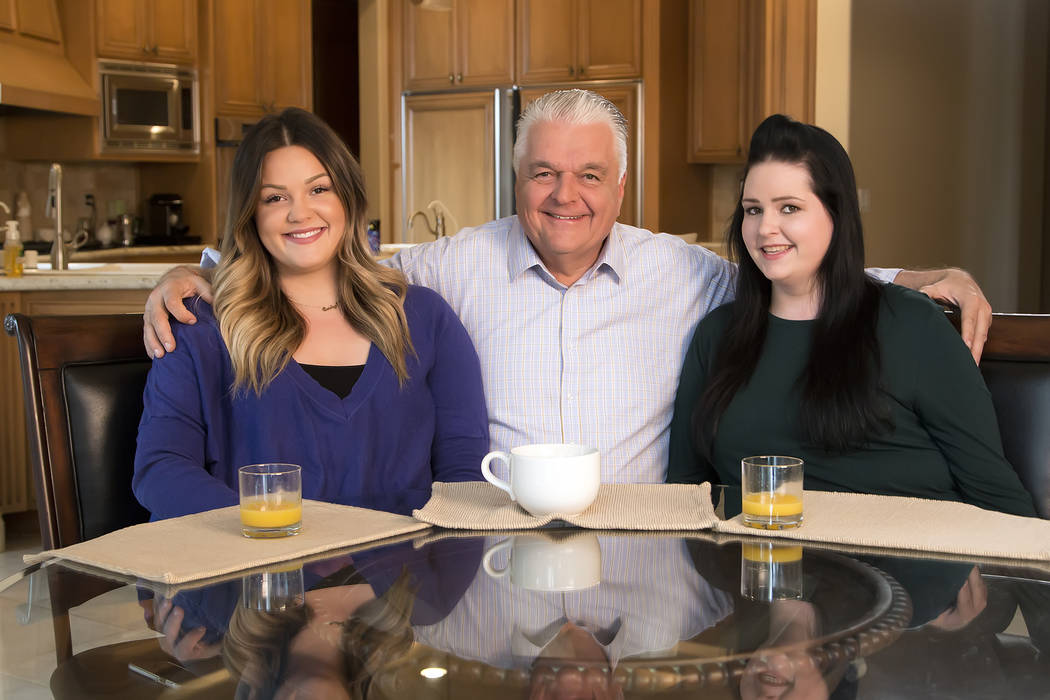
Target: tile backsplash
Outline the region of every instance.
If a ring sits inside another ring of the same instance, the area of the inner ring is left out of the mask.
[[[96,226],[103,220],[117,214],[116,209],[123,206],[123,211],[135,215],[142,215],[136,164],[112,163],[61,163],[63,170],[63,228],[72,233],[79,217],[89,216],[90,210],[84,203],[84,195],[90,193],[95,196],[98,219]],[[29,236],[22,232],[24,241],[38,239],[36,231],[41,228],[53,228],[54,222],[44,216],[50,163],[45,161],[16,161],[0,158],[0,199],[11,208],[14,217],[16,199],[20,191],[27,192],[30,200],[33,234]],[[5,215],[0,209],[0,218]]]

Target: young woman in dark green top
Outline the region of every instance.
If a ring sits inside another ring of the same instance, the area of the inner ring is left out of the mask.
[[[842,146],[825,130],[775,115],[763,121],[752,138],[744,182],[728,235],[730,248],[740,265],[737,300],[709,314],[699,325],[685,358],[672,421],[668,481],[740,484],[740,458],[761,453],[803,457],[806,489],[875,493],[956,500],[1010,513],[1035,516],[1033,501],[1004,457],[990,396],[967,348],[935,304],[924,296],[894,285],[881,285],[868,278],[863,269],[863,240],[853,169]]]

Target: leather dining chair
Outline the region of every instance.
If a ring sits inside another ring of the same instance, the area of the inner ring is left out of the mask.
[[[1005,455],[1034,499],[1037,512],[1042,518],[1050,518],[1050,315],[996,313],[994,317],[980,363],[981,371],[992,397],[998,420]],[[949,313],[951,320],[958,327],[958,313]]]
[[[148,520],[149,514],[135,499],[131,487],[138,424],[143,410],[142,395],[151,363],[142,346],[142,316],[133,314],[81,316],[28,316],[13,313],[4,319],[4,329],[18,340],[30,456],[43,549],[61,548]],[[129,660],[142,665],[172,661],[154,638],[106,645],[73,654],[68,610],[124,584],[75,575],[60,567],[46,567],[58,665],[50,680],[54,697],[154,698],[167,689],[128,671]],[[198,698],[231,697],[235,685],[217,658],[200,662],[193,673],[197,678],[183,685],[177,696]]]
[[[142,413],[142,394],[150,364],[143,348],[141,315],[49,316],[30,317],[13,313],[4,319],[5,331],[18,339],[31,470],[35,491],[42,545],[45,550],[68,546],[148,519],[149,513],[138,504],[130,488],[138,423]],[[85,591],[83,579],[74,586],[56,566],[47,568],[56,638],[56,654],[60,663],[73,655],[67,610],[119,585],[115,583]]]

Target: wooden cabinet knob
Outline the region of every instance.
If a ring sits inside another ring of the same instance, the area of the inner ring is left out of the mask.
[[[455,79],[454,75],[450,73],[448,76],[448,79],[450,83],[454,83]]]
[[[578,71],[580,76],[583,77],[585,74],[585,67],[581,66]]]
[[[575,69],[572,65],[568,67],[568,72],[570,76],[574,76],[575,74]]]
[[[462,83],[463,77],[461,73],[457,73],[456,76],[456,81]]]

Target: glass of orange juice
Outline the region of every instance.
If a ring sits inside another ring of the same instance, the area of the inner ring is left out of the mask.
[[[766,529],[782,529],[798,527],[803,521],[803,459],[784,456],[754,456],[744,458],[741,463],[742,475],[742,521],[747,526]]]
[[[801,599],[803,594],[803,570],[802,566],[803,548],[797,545],[781,545],[768,542],[743,543],[741,553],[741,595],[749,600],[763,602],[771,602],[775,600]]]
[[[298,534],[301,528],[302,506],[301,469],[299,465],[280,463],[267,463],[244,466],[239,469],[240,514],[243,535],[250,538],[274,538]]]

